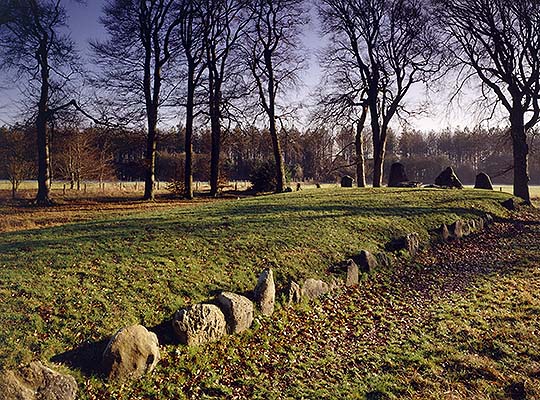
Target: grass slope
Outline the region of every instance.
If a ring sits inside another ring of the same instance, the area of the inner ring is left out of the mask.
[[[284,284],[290,277],[299,280],[306,277],[324,276],[328,266],[364,249],[380,252],[391,237],[414,231],[427,240],[428,230],[461,217],[477,216],[487,211],[502,218],[507,214],[498,204],[509,196],[495,192],[467,190],[447,191],[424,189],[322,189],[218,203],[196,207],[136,212],[102,219],[97,212],[95,221],[69,224],[49,228],[5,233],[0,238],[0,298],[2,302],[0,345],[0,365],[9,366],[34,358],[47,359],[85,343],[103,340],[123,326],[135,323],[153,326],[167,320],[177,308],[209,298],[211,292],[222,289],[241,292],[252,288],[261,269],[269,266],[275,269],[278,283]]]

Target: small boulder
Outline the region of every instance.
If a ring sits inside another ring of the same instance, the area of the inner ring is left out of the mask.
[[[447,225],[446,224],[442,224],[438,229],[437,232],[441,240],[445,242],[449,240],[450,236],[450,233]]]
[[[367,272],[368,273],[372,271],[377,267],[378,263],[377,259],[374,255],[369,252],[365,250],[362,250],[359,255],[358,258],[358,262],[360,267],[363,272]]]
[[[463,221],[459,220],[458,220],[451,224],[448,228],[451,237],[455,239],[459,239],[463,237]]]
[[[346,271],[347,273],[345,285],[348,287],[358,285],[359,279],[359,269],[357,265],[352,259],[348,259],[346,262]]]
[[[226,334],[226,322],[224,314],[217,306],[210,304],[195,304],[193,306],[179,310],[175,314],[172,322],[173,328],[181,343],[188,345],[199,345],[218,340]]]
[[[442,187],[453,188],[463,189],[463,185],[455,173],[452,167],[448,167],[439,174],[435,180],[435,184]]]
[[[222,292],[217,296],[217,300],[227,322],[227,332],[230,334],[242,332],[250,328],[253,321],[254,309],[253,303],[245,297],[240,295],[228,292]]]
[[[510,198],[501,203],[503,207],[510,211],[514,211],[517,208],[515,200],[512,198]]]
[[[347,175],[341,178],[341,187],[350,188],[352,188],[354,179],[351,177]]]
[[[304,283],[301,290],[302,297],[306,298],[310,300],[317,298],[326,293],[330,291],[329,285],[321,280],[311,279],[313,278],[308,278]]]
[[[483,218],[485,227],[486,226],[488,226],[494,222],[494,219],[492,215],[488,213],[486,214],[485,214]]]
[[[148,331],[143,325],[134,325],[125,328],[117,332],[110,340],[103,354],[103,360],[104,370],[109,380],[120,382],[130,379],[136,379],[153,370],[157,364],[160,358],[159,346],[158,339],[155,333]]]
[[[267,268],[259,275],[258,282],[254,290],[254,296],[255,302],[257,306],[260,310],[263,315],[270,315],[274,312],[275,298],[275,285],[273,277],[273,273],[271,269]]]
[[[391,256],[385,252],[380,252],[375,255],[375,256],[377,263],[385,267],[391,267],[394,261],[393,256]]]
[[[287,285],[286,292],[287,300],[289,305],[296,303],[300,303],[301,301],[301,289],[299,285],[295,282],[294,281],[290,281],[288,287]]]
[[[493,186],[490,178],[487,174],[482,172],[477,175],[475,180],[475,184],[474,188],[477,189],[493,190]]]
[[[420,246],[420,242],[419,235],[415,232],[403,236],[395,239],[394,239],[387,245],[387,249],[393,251],[406,250],[412,258],[414,257],[418,251]]]
[[[476,221],[476,225],[477,231],[480,231],[484,230],[485,226],[485,222],[483,218],[477,218]]]
[[[0,373],[0,399],[11,400],[72,400],[76,398],[78,387],[74,378],[70,376],[61,374],[45,366],[40,361],[34,361],[28,365],[24,366],[17,370],[5,370]]]
[[[388,182],[388,187],[399,187],[399,184],[403,182],[407,182],[408,180],[405,170],[405,168],[403,164],[399,163],[394,163],[391,165]]]

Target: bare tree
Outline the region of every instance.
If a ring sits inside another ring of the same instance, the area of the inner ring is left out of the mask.
[[[110,37],[107,41],[92,43],[96,61],[102,68],[104,74],[101,80],[102,85],[123,101],[123,108],[144,116],[147,127],[147,139],[145,159],[145,181],[144,200],[154,200],[154,194],[156,151],[158,135],[157,127],[160,107],[174,88],[172,84],[164,89],[165,79],[163,70],[167,67],[173,55],[173,47],[171,40],[174,31],[180,22],[172,11],[174,0],[112,0],[104,8],[104,14],[101,21]],[[139,106],[144,103],[144,110]],[[137,114],[132,115],[135,119]]]
[[[430,32],[429,17],[423,0],[320,0],[320,14],[326,25],[325,32],[330,38],[328,63],[337,60],[345,67],[354,71],[358,79],[357,90],[365,92],[365,99],[369,112],[373,142],[374,158],[373,187],[378,187],[382,185],[383,169],[388,131],[391,120],[398,114],[406,111],[404,105],[405,96],[413,85],[424,80],[434,69],[432,62],[436,53],[437,44],[436,38]]]
[[[300,45],[299,40],[303,25],[307,23],[305,6],[303,8],[303,0],[256,0],[249,3],[252,14],[251,22],[248,30],[246,52],[247,60],[254,79],[260,105],[268,120],[274,159],[276,167],[276,192],[283,192],[285,183],[285,168],[277,126],[278,112],[278,95],[283,96],[291,86],[297,82],[297,71],[303,67],[304,61],[298,50]]]
[[[239,62],[234,56],[237,52],[239,41],[249,20],[245,15],[245,2],[241,0],[202,0],[204,39],[208,77],[208,111],[210,120],[212,144],[211,149],[210,182],[211,189],[210,194],[215,197],[218,193],[222,132],[222,122],[227,101],[224,91],[226,83],[235,75],[235,70],[232,66],[233,62]]]
[[[185,108],[186,112],[185,119],[185,157],[184,180],[184,196],[188,199],[193,199],[193,133],[194,121],[196,116],[195,107],[196,90],[201,83],[206,66],[206,55],[203,37],[204,32],[202,3],[196,0],[179,0],[176,11],[179,22],[178,35],[183,48],[186,61],[186,85]]]
[[[24,94],[30,98],[37,98],[37,109],[34,114],[37,140],[38,191],[35,201],[37,205],[51,205],[50,192],[51,176],[49,156],[50,152],[48,124],[56,113],[74,104],[74,101],[65,101],[69,93],[68,84],[79,68],[77,55],[72,40],[64,32],[67,22],[66,12],[60,0],[0,0],[1,15],[0,20],[0,69],[14,71],[16,80],[23,81]]]
[[[12,198],[15,199],[17,191],[22,180],[31,178],[35,171],[35,155],[31,146],[32,142],[30,135],[34,135],[33,129],[17,126],[10,129],[3,127],[0,128],[0,172],[6,176],[10,182],[12,187]]]
[[[535,0],[433,0],[436,5],[441,29],[447,36],[455,59],[465,75],[465,80],[474,76],[481,81],[483,97],[494,97],[496,101],[494,107],[503,106],[509,116],[513,151],[514,194],[530,204],[528,164],[529,147],[527,137],[540,118],[540,3]]]

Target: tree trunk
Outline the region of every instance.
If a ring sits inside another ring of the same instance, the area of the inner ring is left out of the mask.
[[[148,122],[148,128],[147,145],[145,159],[145,164],[146,168],[145,175],[145,188],[143,198],[145,200],[154,200],[155,194],[154,188],[155,176],[156,143],[156,119],[151,116]]]
[[[358,121],[355,139],[356,161],[356,171],[357,187],[366,187],[365,170],[365,162],[363,148],[363,139],[362,134],[367,114],[367,107],[363,107],[362,113],[359,121]]]
[[[382,187],[383,167],[385,152],[385,144],[382,138],[380,125],[377,122],[373,123],[372,121],[373,141],[373,187]]]
[[[282,155],[281,146],[278,135],[275,122],[275,118],[272,114],[270,117],[270,132],[272,140],[273,152],[276,168],[276,192],[280,193],[284,191],[285,179],[285,172],[284,161]]]
[[[531,204],[530,198],[529,187],[528,162],[528,152],[529,152],[524,124],[524,116],[522,112],[517,111],[512,113],[511,118],[511,132],[513,147],[514,175],[513,190],[514,195],[523,199],[527,204]]]
[[[41,206],[47,206],[52,204],[50,197],[50,184],[51,186],[49,155],[49,144],[47,128],[47,119],[46,102],[43,106],[41,100],[36,123],[38,154],[38,192],[35,201],[36,205]]]
[[[216,197],[219,189],[220,167],[221,135],[220,109],[221,95],[221,83],[217,77],[217,74],[211,73],[209,78],[210,82],[209,95],[209,107],[211,126],[211,144],[210,177],[210,195]]]
[[[184,182],[185,190],[184,194],[187,199],[193,199],[193,173],[192,169],[193,161],[193,150],[192,137],[193,131],[194,109],[194,96],[195,92],[194,75],[194,67],[190,65],[188,73],[188,88],[187,99],[186,116],[185,139],[185,163]]]

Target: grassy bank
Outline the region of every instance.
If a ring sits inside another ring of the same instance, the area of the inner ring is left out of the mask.
[[[259,271],[265,267],[273,267],[279,284],[283,284],[290,278],[323,277],[328,266],[366,249],[379,252],[391,237],[416,230],[424,240],[428,238],[428,230],[457,219],[481,215],[486,211],[503,218],[507,214],[498,203],[509,195],[496,192],[467,190],[447,191],[424,189],[321,189],[256,198],[249,198],[194,207],[128,212],[124,215],[104,218],[96,211],[96,220],[40,229],[3,233],[0,239],[0,296],[4,310],[0,315],[0,362],[4,367],[34,358],[47,359],[84,344],[101,341],[123,326],[138,322],[151,327],[168,320],[173,312],[180,307],[206,299],[216,290],[225,289],[241,292],[252,289]]]

